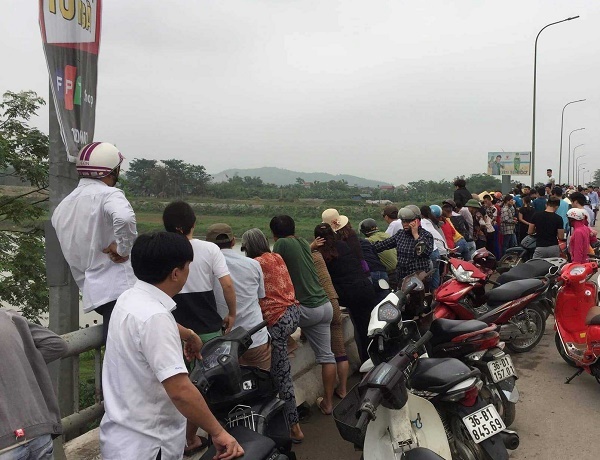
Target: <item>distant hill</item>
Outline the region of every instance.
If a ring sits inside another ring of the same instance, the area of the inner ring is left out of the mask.
[[[305,182],[313,182],[317,181],[322,182],[345,180],[350,186],[367,187],[377,187],[380,185],[392,185],[385,182],[372,180],[350,175],[341,174],[337,175],[317,172],[311,173],[294,171],[272,167],[261,167],[263,168],[243,169],[229,169],[213,175],[213,182],[223,182],[236,175],[243,177],[247,176],[254,177],[260,177],[264,183],[270,183],[278,185],[284,185],[295,184],[298,177],[302,178]]]

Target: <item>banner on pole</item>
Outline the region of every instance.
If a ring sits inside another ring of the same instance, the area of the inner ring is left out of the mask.
[[[530,176],[531,152],[488,152],[487,157],[487,174],[492,175],[513,175]]]
[[[93,141],[95,120],[98,56],[100,42],[101,20],[101,0],[39,0],[39,21],[50,80],[51,94],[56,107],[57,117],[68,160],[75,163],[79,150],[85,145]]]

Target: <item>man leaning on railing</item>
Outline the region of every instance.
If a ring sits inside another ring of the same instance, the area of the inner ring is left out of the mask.
[[[52,438],[59,436],[62,432],[58,402],[46,364],[60,358],[67,353],[67,344],[62,338],[45,328],[30,322],[14,311],[0,309],[0,460],[53,460],[53,445]]]

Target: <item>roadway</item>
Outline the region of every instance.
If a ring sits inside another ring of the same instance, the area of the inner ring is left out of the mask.
[[[579,460],[594,460],[599,458],[600,440],[598,434],[598,423],[600,419],[600,386],[592,376],[584,373],[568,385],[564,384],[565,379],[574,373],[574,369],[568,366],[560,357],[554,343],[553,316],[547,322],[545,336],[534,350],[521,355],[511,354],[519,376],[518,385],[520,400],[517,406],[516,419],[511,428],[519,432],[522,445],[509,456],[513,460],[561,460],[575,458]],[[304,443],[295,447],[298,460],[359,460],[362,453],[354,451],[353,447],[340,438],[332,418],[323,415],[313,406],[309,417],[301,423],[306,438]]]

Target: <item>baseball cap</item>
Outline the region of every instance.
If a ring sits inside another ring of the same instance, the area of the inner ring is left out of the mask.
[[[399,211],[397,207],[393,205],[388,205],[384,207],[383,212],[383,216],[387,216],[395,220],[398,216],[398,211]]]
[[[444,206],[445,205],[448,205],[455,209],[456,205],[456,204],[454,200],[451,199],[447,199],[442,202]]]
[[[231,227],[227,224],[223,223],[217,223],[208,227],[206,237],[206,241],[215,243],[219,242],[223,242],[232,241],[234,237]]]

